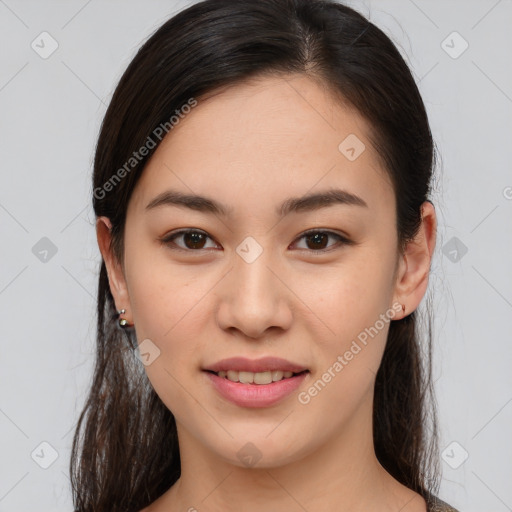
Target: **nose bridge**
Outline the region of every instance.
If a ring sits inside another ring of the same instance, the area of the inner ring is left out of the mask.
[[[239,295],[238,300],[242,303],[247,303],[254,302],[254,306],[262,307],[258,303],[263,298],[267,304],[272,295],[272,288],[275,288],[275,283],[270,282],[276,279],[268,268],[271,264],[270,251],[265,251],[253,261],[245,259],[239,255],[234,263],[233,276],[235,287]]]
[[[248,237],[235,250],[233,266],[225,285],[222,302],[219,309],[219,323],[224,329],[234,327],[251,337],[258,337],[269,327],[277,327],[285,328],[290,320],[290,312],[286,305],[285,291],[271,269],[276,266],[272,261],[272,251],[264,248],[254,238]]]

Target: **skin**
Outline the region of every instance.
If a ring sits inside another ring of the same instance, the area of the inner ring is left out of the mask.
[[[110,286],[118,309],[127,309],[124,318],[134,324],[139,343],[148,337],[160,350],[160,355],[145,369],[152,386],[176,418],[182,465],[182,478],[144,512],[233,510],[260,511],[271,502],[273,510],[299,511],[326,510],[425,512],[424,498],[392,479],[375,457],[372,434],[373,385],[386,343],[389,321],[368,343],[308,404],[301,404],[296,397],[324,374],[365,328],[371,326],[396,303],[406,305],[406,315],[415,310],[425,294],[436,235],[435,208],[427,201],[422,206],[423,221],[417,236],[401,255],[397,249],[394,193],[386,171],[369,139],[369,124],[355,111],[344,106],[318,82],[302,75],[281,77],[268,77],[231,87],[199,102],[197,106],[167,135],[147,165],[131,197],[126,218],[124,262],[118,262],[109,250],[109,220],[103,216],[97,219],[97,240],[108,270]],[[253,359],[269,355],[281,357],[306,366],[311,371],[297,392],[272,407],[260,408],[239,407],[219,396],[201,369],[222,358],[241,355]],[[369,207],[336,204],[314,211],[288,214],[280,220],[273,211],[283,200],[333,187],[342,188],[363,198]],[[210,197],[233,209],[231,219],[172,205],[145,210],[147,203],[169,188]],[[346,235],[356,243],[344,246],[334,236],[322,241],[323,254],[301,234],[312,228]],[[159,239],[183,227],[207,233],[202,245],[181,236],[173,241],[185,250],[173,250]],[[352,162],[337,147],[349,134],[356,134],[367,148]],[[247,263],[235,250],[248,235],[254,238],[264,251],[253,263]],[[262,457],[254,467],[247,467],[236,454],[248,441],[254,444]],[[404,317],[400,309],[393,320]]]

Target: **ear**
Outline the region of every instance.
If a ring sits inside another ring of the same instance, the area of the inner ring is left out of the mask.
[[[427,288],[431,262],[436,243],[437,223],[435,211],[433,204],[429,201],[425,201],[422,205],[422,218],[421,225],[415,238],[407,244],[403,255],[400,256],[399,266],[395,288],[395,300],[405,305],[405,313],[395,319],[402,318],[416,309],[424,296]]]
[[[128,291],[121,262],[118,261],[111,248],[111,223],[108,217],[101,216],[97,218],[96,225],[96,230],[98,245],[106,266],[110,288],[112,294],[114,298],[115,304],[117,310],[125,309],[126,313],[122,316],[130,322],[131,313],[131,309]]]

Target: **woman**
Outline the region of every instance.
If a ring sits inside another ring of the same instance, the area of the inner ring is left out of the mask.
[[[420,512],[452,509],[436,498],[438,479],[435,410],[431,400],[430,341],[418,336],[416,309],[425,295],[436,235],[436,214],[428,195],[434,164],[434,146],[424,105],[407,65],[386,35],[354,10],[329,0],[207,0],[191,6],[168,21],[143,45],[122,77],[103,121],[94,164],[94,199],[98,242],[102,257],[98,295],[97,361],[90,393],[75,433],[71,469],[76,511],[262,510],[347,510]]]

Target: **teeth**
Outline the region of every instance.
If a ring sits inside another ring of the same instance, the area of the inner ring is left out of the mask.
[[[228,371],[220,371],[216,374],[220,377],[225,378],[231,381],[249,384],[268,384],[272,382],[276,382],[281,380],[284,378],[291,378],[294,372],[288,371],[283,372],[279,370],[260,372],[255,373],[242,371],[241,372],[230,370]]]

